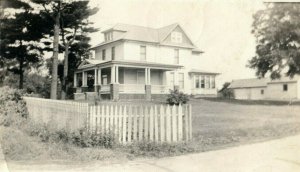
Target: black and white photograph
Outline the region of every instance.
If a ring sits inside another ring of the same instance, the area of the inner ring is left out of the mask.
[[[254,0],[0,0],[0,172],[300,172],[300,1]]]

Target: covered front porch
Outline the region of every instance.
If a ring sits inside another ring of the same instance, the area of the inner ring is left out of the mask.
[[[87,64],[79,66],[78,70],[75,72],[74,81],[74,87],[76,88],[75,99],[79,97],[82,99],[83,93],[85,94],[85,99],[89,99],[89,95],[92,95],[92,97],[97,97],[101,99],[110,99],[114,100],[123,99],[144,99],[151,100],[151,95],[156,94],[168,94],[170,89],[174,89],[174,86],[169,86],[166,79],[166,71],[173,71],[179,68],[181,66],[173,65],[167,65],[163,64],[151,63],[146,64],[144,63],[116,61],[112,61],[106,62],[102,61],[90,66],[91,62]]]

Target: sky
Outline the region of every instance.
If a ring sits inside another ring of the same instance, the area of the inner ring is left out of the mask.
[[[166,0],[162,1],[156,0],[91,0],[90,3],[91,8],[96,6],[100,9],[97,14],[91,17],[90,21],[94,22],[94,27],[100,28],[100,31],[92,34],[91,44],[95,45],[103,41],[103,37],[101,31],[113,26],[117,23],[123,23],[158,28],[175,23],[179,23],[197,47],[205,52],[198,58],[202,59],[198,69],[222,73],[217,78],[218,88],[220,88],[224,82],[229,82],[235,79],[250,78],[255,78],[255,71],[246,67],[247,61],[251,59],[255,54],[255,39],[251,32],[253,19],[252,17],[255,12],[264,7],[262,1],[258,0],[175,0]]]

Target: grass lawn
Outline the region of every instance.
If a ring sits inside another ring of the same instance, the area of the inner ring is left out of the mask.
[[[214,149],[218,147],[224,147],[232,145],[249,143],[283,137],[300,133],[300,106],[292,106],[284,105],[280,106],[272,105],[264,105],[250,104],[246,105],[228,102],[222,102],[199,99],[193,99],[191,102],[193,109],[192,108],[193,116],[193,131],[194,143],[200,145],[204,146],[208,149]]]
[[[242,104],[227,102],[214,101],[199,99],[192,99],[190,102],[192,106],[193,119],[192,123],[193,127],[193,141],[188,143],[168,144],[161,144],[147,143],[135,144],[128,146],[117,146],[112,149],[96,148],[82,148],[67,144],[59,143],[48,143],[42,142],[36,137],[28,136],[25,132],[9,127],[1,127],[0,132],[3,133],[2,139],[2,147],[7,158],[13,160],[38,160],[36,159],[53,160],[61,159],[68,160],[85,160],[89,161],[94,160],[125,160],[140,157],[156,157],[171,156],[189,153],[200,152],[225,148],[238,145],[251,143],[300,134],[300,106],[290,106],[284,105],[278,106],[274,105]]]

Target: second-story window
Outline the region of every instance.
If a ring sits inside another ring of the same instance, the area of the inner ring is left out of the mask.
[[[146,46],[140,46],[140,60],[142,61],[146,61]]]
[[[112,47],[111,52],[111,56],[112,60],[115,60],[115,47]]]
[[[174,49],[174,64],[179,64],[179,50],[178,49]]]
[[[102,60],[106,60],[106,50],[104,48],[102,51]]]

